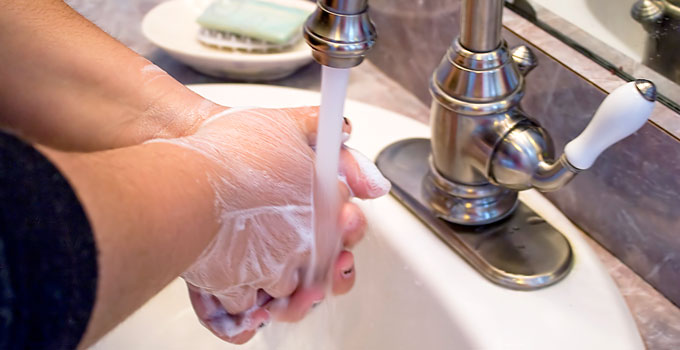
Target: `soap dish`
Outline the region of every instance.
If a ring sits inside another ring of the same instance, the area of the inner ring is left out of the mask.
[[[245,52],[237,50],[225,50],[201,44],[196,37],[200,30],[200,26],[196,23],[196,19],[203,11],[206,5],[204,1],[171,0],[160,4],[147,13],[142,22],[142,31],[146,38],[167,52],[176,59],[205,74],[222,78],[233,79],[245,81],[264,81],[280,79],[286,77],[313,60],[311,50],[302,39],[284,51],[272,53],[254,52]],[[316,5],[312,2],[300,0],[267,0],[302,9],[312,14]]]

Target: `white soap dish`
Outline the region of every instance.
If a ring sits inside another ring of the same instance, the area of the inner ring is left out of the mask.
[[[312,61],[311,50],[303,40],[297,40],[281,52],[262,52],[272,50],[262,50],[260,43],[253,41],[243,45],[249,45],[250,49],[225,50],[219,47],[225,44],[219,40],[229,39],[213,37],[211,46],[203,45],[197,38],[197,34],[201,31],[196,19],[202,12],[204,8],[201,3],[184,0],[172,0],[160,4],[147,13],[142,22],[142,31],[146,38],[167,52],[176,59],[190,66],[200,72],[216,77],[249,81],[263,81],[280,79],[293,73],[300,68]],[[315,3],[299,0],[269,0],[302,9],[311,13],[315,8]]]

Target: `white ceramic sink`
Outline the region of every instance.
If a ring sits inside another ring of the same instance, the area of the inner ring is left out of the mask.
[[[537,291],[514,291],[492,284],[470,267],[413,215],[391,196],[360,204],[370,222],[367,236],[355,250],[358,277],[355,287],[348,295],[326,301],[301,322],[293,325],[269,325],[246,345],[238,346],[227,344],[216,338],[199,324],[191,308],[183,282],[177,279],[92,348],[97,349],[275,349],[287,350],[320,349],[326,350],[473,349],[644,349],[635,324],[617,288],[583,238],[584,234],[573,225],[548,201],[536,192],[527,190],[519,198],[563,233],[571,242],[575,257],[573,269],[565,279],[556,285]],[[345,113],[352,121],[354,132],[348,144],[373,158],[388,144],[403,138],[429,136],[428,127],[398,114],[348,100]],[[320,98],[317,93],[300,90],[259,85],[199,85],[191,87],[199,93],[224,105],[280,107],[319,104]]]

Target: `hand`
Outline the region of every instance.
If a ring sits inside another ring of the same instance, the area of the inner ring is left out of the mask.
[[[203,324],[220,338],[241,344],[251,338],[260,324],[274,318],[285,321],[295,321],[302,318],[311,305],[323,299],[323,290],[318,288],[301,288],[300,282],[310,257],[313,230],[312,213],[312,197],[314,153],[311,147],[316,137],[317,107],[276,110],[265,109],[245,110],[230,110],[209,119],[191,136],[163,141],[192,149],[204,157],[215,194],[216,214],[220,229],[212,243],[183,275],[188,284],[193,307]],[[343,203],[341,210],[339,229],[343,246],[349,248],[361,238],[366,221],[357,206],[349,201],[350,193],[362,198],[375,198],[389,192],[389,182],[382,177],[372,163],[343,148],[341,152],[341,171],[347,183],[338,182]],[[333,293],[346,293],[354,283],[353,256],[344,250],[337,258],[333,274]],[[352,129],[347,122],[342,131],[349,133]]]

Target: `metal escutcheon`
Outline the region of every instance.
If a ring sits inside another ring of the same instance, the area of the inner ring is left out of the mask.
[[[407,139],[395,143],[382,150],[376,161],[377,166],[392,183],[392,194],[434,231],[439,237],[473,267],[492,282],[505,287],[518,290],[535,290],[555,284],[566,276],[571,269],[573,257],[571,246],[565,237],[521,202],[513,214],[500,221],[491,224],[475,226],[463,226],[450,223],[439,218],[435,211],[428,204],[424,190],[423,181],[431,181],[429,160],[431,147],[429,139]]]

